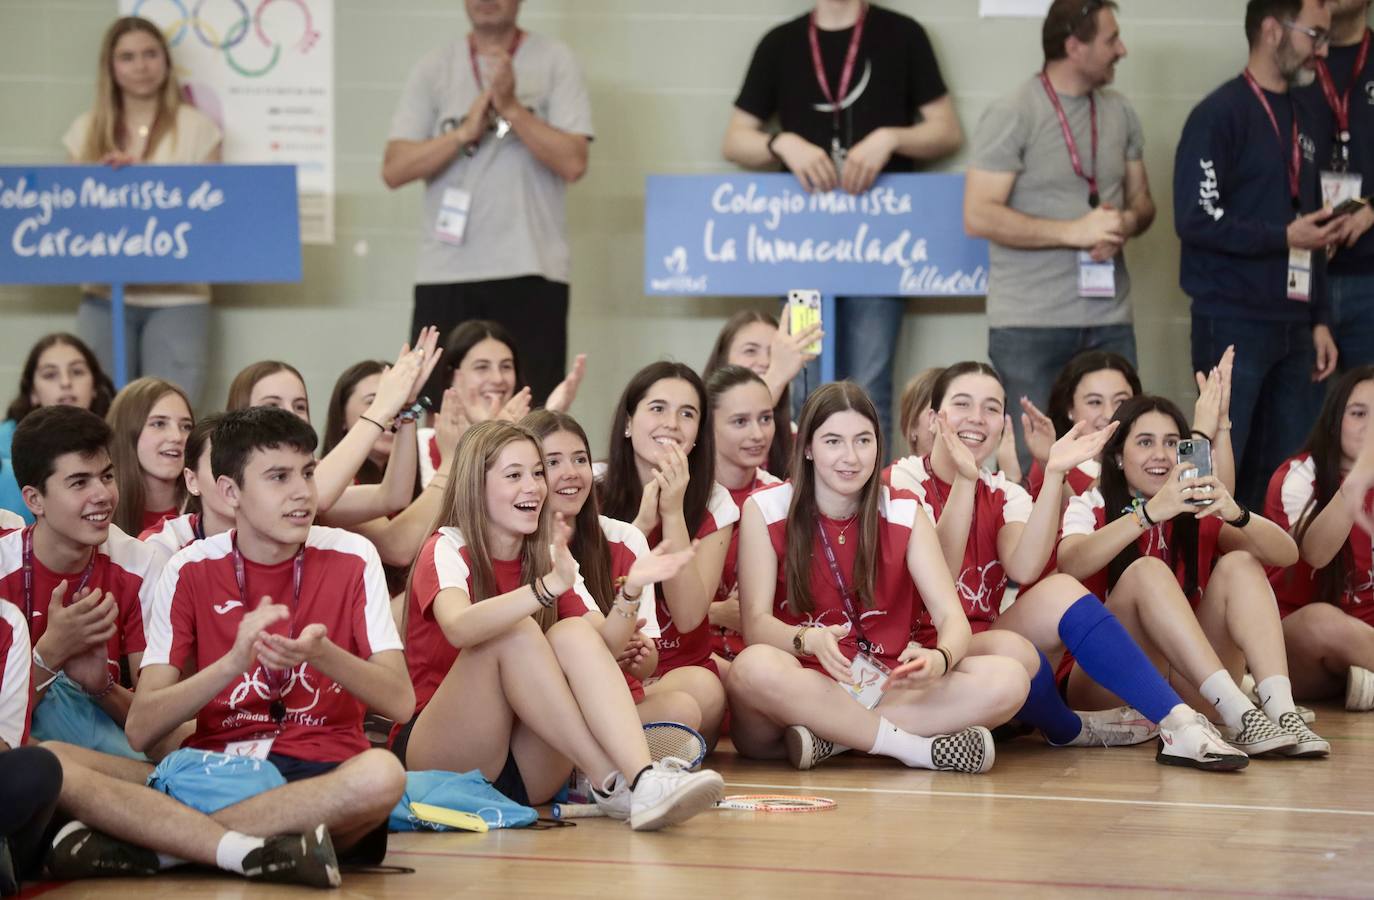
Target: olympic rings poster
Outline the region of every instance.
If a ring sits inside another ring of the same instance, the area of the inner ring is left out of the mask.
[[[188,100],[218,124],[224,136],[224,162],[290,164],[298,166],[301,239],[306,243],[326,244],[334,241],[334,0],[118,0],[120,14],[145,17],[162,29],[171,49],[174,66]]]

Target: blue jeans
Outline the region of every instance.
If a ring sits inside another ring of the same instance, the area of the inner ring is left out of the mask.
[[[210,307],[208,303],[163,307],[125,306],[127,380],[131,381],[142,376],[155,376],[176,384],[184,390],[194,406],[199,402],[206,378],[209,344]],[[108,375],[114,378],[111,303],[103,298],[85,295],[78,310],[77,334],[90,346]]]
[[[889,446],[897,445],[891,437],[893,399],[893,361],[906,305],[905,298],[899,297],[836,298],[836,315],[838,322],[834,323],[836,347],[836,378],[852,380],[867,391],[878,412],[885,442]],[[807,366],[792,383],[793,415],[798,417],[807,392],[821,385],[819,360]],[[832,327],[829,323],[822,323],[828,332]]]
[[[1232,441],[1237,465],[1237,500],[1251,509],[1262,510],[1269,479],[1284,460],[1302,446],[1318,414],[1326,386],[1311,380],[1315,359],[1311,326],[1306,323],[1275,323],[1227,317],[1211,317],[1194,313],[1192,320],[1192,363],[1195,371],[1207,371],[1218,362],[1228,345],[1236,346],[1230,409]]]
[[[1342,372],[1364,365],[1374,364],[1374,275],[1343,275],[1328,277],[1331,329],[1339,351],[1339,365]]]
[[[988,358],[1002,377],[1007,392],[1007,411],[1011,416],[1017,439],[1018,455],[1023,472],[1029,472],[1031,462],[1022,431],[1019,410],[1020,397],[1027,397],[1042,411],[1046,409],[1050,387],[1062,368],[1077,354],[1091,349],[1118,353],[1136,366],[1136,342],[1132,324],[1086,327],[1015,327],[993,328],[989,330]]]

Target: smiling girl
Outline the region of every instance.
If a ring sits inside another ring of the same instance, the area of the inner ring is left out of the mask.
[[[135,536],[180,513],[185,494],[183,475],[186,440],[195,422],[188,399],[178,387],[162,379],[146,377],[131,382],[116,396],[106,417],[112,431],[110,454],[119,488],[119,501],[114,513],[113,523],[127,534]]]

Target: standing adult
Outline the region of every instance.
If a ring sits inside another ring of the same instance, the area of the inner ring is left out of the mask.
[[[519,336],[519,350],[534,397],[544,398],[562,381],[567,339],[570,257],[565,218],[565,188],[585,173],[592,130],[590,104],[582,75],[570,50],[558,41],[522,30],[516,23],[520,0],[464,0],[472,31],[430,52],[412,69],[391,124],[382,170],[383,181],[393,189],[420,179],[425,187],[412,331],[433,323],[445,337],[457,325],[469,319],[495,319]],[[424,392],[437,400],[445,387],[431,376]]]
[[[758,44],[726,131],[722,152],[729,161],[758,170],[780,164],[797,176],[806,191],[844,190],[855,195],[868,190],[880,173],[913,171],[918,162],[928,162],[952,154],[963,142],[962,132],[925,29],[912,18],[860,0],[816,0],[814,10],[771,29]],[[836,323],[823,323],[836,329],[836,377],[853,379],[872,396],[886,434],[890,431],[893,360],[905,305],[902,297],[838,298]],[[773,118],[778,122],[775,132],[765,126]]]
[[[1150,228],[1156,213],[1143,158],[1143,130],[1134,109],[1122,94],[1105,88],[1114,80],[1116,64],[1127,55],[1111,0],[1054,0],[1042,25],[1043,68],[986,110],[975,133],[973,155],[967,174],[964,213],[966,231],[989,241],[990,271],[987,303],[989,355],[1014,403],[1024,396],[1043,409],[1056,374],[1079,352],[1104,349],[1136,362],[1129,277],[1123,251],[1125,242]],[[1019,446],[1025,448],[1020,418],[1013,416]],[[1022,448],[1021,467],[1028,470],[1031,459]]]
[[[1331,15],[1321,0],[1249,0],[1245,23],[1250,50],[1245,70],[1219,87],[1195,107],[1186,123],[1176,152],[1174,176],[1175,225],[1182,242],[1180,283],[1192,303],[1192,364],[1206,372],[1231,344],[1239,348],[1232,377],[1231,411],[1232,443],[1238,463],[1237,497],[1244,505],[1261,509],[1269,476],[1301,445],[1321,405],[1322,381],[1336,369],[1337,350],[1328,325],[1323,249],[1335,241],[1345,225],[1322,208],[1314,137],[1319,127],[1293,99],[1291,88],[1313,83],[1319,59],[1325,56]]]
[[[95,104],[72,123],[62,139],[71,161],[119,166],[136,163],[181,164],[220,162],[222,134],[213,121],[183,100],[166,41],[157,26],[146,19],[130,16],[117,19],[106,31],[101,43]],[[209,354],[210,290],[207,284],[126,285],[125,297],[126,372],[113,370],[111,293],[108,285],[83,284],[76,330],[119,384],[144,376],[156,376],[181,387],[195,405],[203,388]]]
[[[1374,33],[1367,24],[1372,0],[1328,0],[1327,7],[1332,16],[1328,59],[1317,61],[1317,82],[1294,92],[1295,99],[1317,121],[1318,163],[1322,168],[1321,180],[1325,205],[1333,206],[1347,199],[1367,196],[1374,178],[1374,62],[1370,51]],[[1374,209],[1367,205],[1344,220],[1335,240],[1328,268],[1329,325],[1339,353],[1339,362],[1343,371],[1374,363],[1374,230]]]

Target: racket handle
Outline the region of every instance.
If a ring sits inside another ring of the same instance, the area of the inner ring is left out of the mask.
[[[577,818],[600,817],[606,815],[597,804],[556,803],[552,805],[552,817],[559,820]]]

